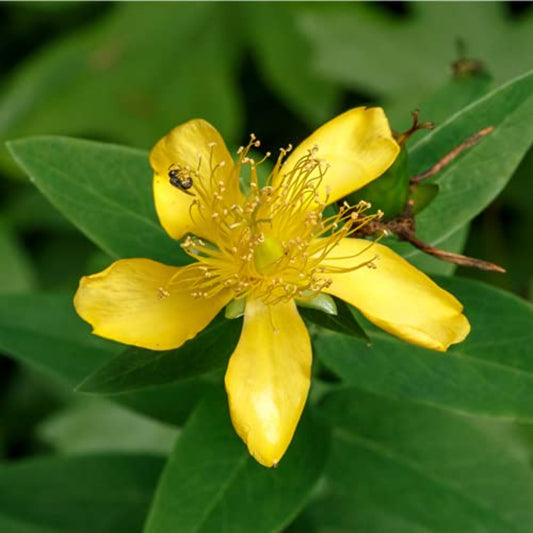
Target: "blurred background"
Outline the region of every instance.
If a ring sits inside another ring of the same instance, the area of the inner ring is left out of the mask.
[[[191,118],[204,117],[218,128],[233,149],[255,132],[268,150],[303,140],[316,126],[352,106],[377,104],[384,106],[394,130],[403,131],[411,125],[411,110],[420,109],[421,119],[441,123],[459,109],[499,85],[533,68],[533,10],[530,3],[274,3],[0,3],[0,137],[2,141],[33,135],[66,135],[117,143],[147,150],[172,127]],[[21,366],[0,355],[0,456],[5,460],[54,451],[68,453],[128,446],[137,450],[167,450],[176,431],[98,400],[77,397],[45,375]],[[82,274],[96,271],[110,261],[47,202],[14,164],[2,143],[0,154],[0,294],[50,290],[73,293]],[[529,299],[533,295],[531,182],[533,174],[533,151],[528,152],[503,195],[473,221],[464,253],[503,265],[509,272],[504,276],[459,268],[459,276],[475,277]]]

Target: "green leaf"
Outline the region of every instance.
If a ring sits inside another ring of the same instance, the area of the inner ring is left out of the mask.
[[[287,103],[297,113],[308,123],[319,124],[331,118],[340,100],[340,89],[325,77],[319,77],[310,60],[312,52],[309,42],[297,25],[298,9],[289,4],[248,3],[242,5],[248,23],[246,28],[259,66],[267,82]]]
[[[411,174],[415,175],[428,169],[441,158],[473,134],[490,125],[496,129],[439,173],[434,179],[439,185],[439,193],[433,202],[416,217],[417,237],[430,245],[460,254],[467,235],[467,223],[493,201],[505,186],[533,141],[533,122],[527,119],[533,112],[533,71],[490,93],[459,112],[419,141],[409,150]],[[423,268],[429,267],[431,273],[450,274],[454,268],[434,259],[429,259],[420,251],[403,243],[386,243],[414,264]]]
[[[438,126],[453,115],[485,95],[493,88],[493,83],[491,77],[483,72],[474,72],[461,76],[453,75],[440,87],[433,92],[429,97],[419,104],[420,115],[422,120],[432,122]],[[414,138],[419,140],[430,132],[427,130],[421,130],[416,133]]]
[[[185,380],[173,384],[160,386],[150,389],[138,390],[133,392],[112,396],[113,400],[135,411],[168,424],[182,426],[205,395],[213,389],[213,383],[201,378],[194,378]]]
[[[90,327],[75,314],[72,304],[72,296],[63,294],[38,294],[5,295],[0,297],[0,351],[24,363],[32,365],[47,373],[59,378],[72,387],[110,358],[126,349],[123,345],[90,335]],[[212,385],[200,379],[189,379],[176,384],[163,386],[153,389],[123,394],[113,397],[116,401],[148,416],[173,424],[181,425],[205,393],[211,389]]]
[[[28,522],[23,519],[16,519],[8,516],[0,515],[0,531],[8,533],[57,533],[57,529],[46,527],[41,525]]]
[[[323,292],[321,293],[315,294],[309,291],[311,294],[295,299],[297,306],[316,310],[326,314],[336,316],[338,313],[337,305],[333,297]]]
[[[351,205],[355,205],[361,201],[365,201],[371,204],[368,213],[373,213],[379,210],[383,211],[385,218],[389,219],[393,218],[403,212],[406,206],[409,194],[409,176],[408,153],[407,149],[403,147],[393,164],[383,175],[360,189],[347,196],[346,199]]]
[[[238,67],[237,32],[233,31],[233,19],[223,5],[205,4],[168,3],[157,5],[139,3],[111,5],[103,16],[51,44],[18,66],[12,78],[6,81],[3,96],[0,100],[0,136],[5,139],[46,133],[93,137],[148,149],[162,136],[179,123],[194,117],[206,117],[221,130],[225,137],[235,136],[241,125],[241,101],[238,94],[235,72]]]
[[[326,473],[326,494],[308,510],[318,528],[328,526],[337,531],[430,531],[434,532],[475,531],[530,532],[533,525],[533,474],[530,467],[528,446],[520,438],[515,427],[511,424],[458,415],[436,408],[374,395],[355,389],[349,389],[329,395],[322,404],[323,414],[335,428],[331,458]]]
[[[241,320],[226,320],[222,318],[176,350],[158,352],[137,348],[131,348],[111,359],[84,380],[76,389],[81,392],[104,394],[113,394],[166,384],[224,369],[238,341],[242,325]]]
[[[183,263],[186,256],[179,247],[164,231],[158,222],[153,203],[152,186],[152,172],[148,163],[148,153],[114,145],[59,137],[36,137],[10,142],[8,146],[16,160],[29,175],[30,179],[55,206],[101,248],[112,257],[145,257],[173,264]]]
[[[44,232],[56,234],[74,234],[78,235],[76,228],[50,204],[44,196],[34,187],[29,183],[19,194],[10,199],[9,203],[5,208],[5,218],[17,232]]]
[[[370,333],[373,343],[370,348],[354,338],[333,334],[320,336],[315,342],[316,351],[324,365],[343,379],[345,383],[354,385],[366,391],[437,406],[454,411],[487,415],[501,418],[533,421],[533,362],[530,349],[533,339],[533,308],[518,298],[475,282],[453,279],[440,279],[438,283],[457,297],[465,306],[465,312],[472,325],[472,331],[465,341],[452,347],[448,353],[440,353],[420,348],[397,340],[391,336],[374,328]]]
[[[412,210],[413,214],[417,215],[434,200],[438,193],[439,189],[438,185],[434,183],[421,183],[413,187],[413,191],[411,195],[411,198],[413,202]]]
[[[153,456],[131,455],[96,455],[67,458],[51,458],[22,461],[10,466],[2,465],[0,469],[0,513],[10,518],[57,531],[88,531],[102,533],[129,533],[140,530],[163,463],[161,459]]]
[[[394,241],[391,239],[387,239],[382,242],[393,249],[405,258],[412,264],[423,271],[432,275],[442,275],[451,276],[457,268],[455,264],[441,260],[420,251],[406,241]],[[439,239],[432,244],[441,249],[455,253],[461,253],[467,241],[470,229],[470,224],[466,224],[458,229],[453,233],[445,237]]]
[[[64,409],[49,416],[37,429],[39,439],[49,445],[57,452],[63,454],[82,454],[114,452],[155,454],[168,455],[177,436],[177,429],[134,413],[113,403],[99,399],[85,397],[76,401]]]
[[[337,310],[337,314],[327,314],[314,308],[299,307],[299,312],[306,320],[327,330],[338,332],[355,337],[370,345],[371,343],[370,339],[364,330],[360,325],[350,310],[350,308],[346,303],[339,299],[333,297]]]
[[[23,250],[10,226],[0,219],[0,293],[12,293],[25,292],[31,290],[35,285],[35,273],[28,257],[24,250]]]
[[[459,157],[455,162],[448,166],[435,177],[440,189],[436,199],[417,217],[417,237],[430,244],[453,233],[484,209],[501,191],[507,183],[533,141],[533,122],[529,118],[533,113],[533,71],[486,95],[486,96],[459,112],[414,145],[410,151],[410,166],[412,174],[417,174],[427,169],[463,141],[487,126],[492,126],[496,129]]]
[[[61,294],[57,295],[36,293],[25,295],[4,295],[0,297],[0,349],[4,352],[12,355],[23,362],[29,363],[53,375],[75,381],[79,381],[97,365],[102,363],[112,355],[123,350],[122,346],[89,334],[89,329],[74,312],[71,295]]]
[[[467,57],[482,61],[493,75],[498,84],[513,78],[531,67],[531,60],[524,50],[530,50],[533,19],[530,11],[526,11],[519,17],[509,17],[504,3],[457,2],[453,4],[437,2],[419,2],[410,4],[407,15],[394,14],[377,4],[359,3],[332,3],[308,6],[300,11],[300,24],[314,49],[314,65],[319,73],[346,86],[378,95],[382,101],[388,102],[404,115],[421,104],[427,95],[443,86],[449,75],[451,63],[456,60],[458,38],[464,42]]]
[[[201,405],[196,413],[191,417],[166,465],[157,490],[145,529],[145,533],[157,533],[171,531],[189,532],[228,531],[235,533],[262,533],[279,531],[291,521],[309,498],[324,466],[328,439],[324,427],[305,415],[301,420],[294,439],[287,453],[276,469],[266,469],[253,460],[234,432],[228,415],[225,395],[217,394]]]

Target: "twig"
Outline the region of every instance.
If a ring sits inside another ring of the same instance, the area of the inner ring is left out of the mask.
[[[423,173],[410,178],[410,184],[416,184],[436,174],[455,159],[460,153],[476,144],[485,136],[489,134],[494,130],[494,126],[488,126],[470,137],[447,154],[432,167],[430,169]]]
[[[396,234],[401,238],[408,241],[414,246],[422,251],[439,259],[449,262],[468,267],[474,267],[483,270],[504,273],[507,271],[500,266],[493,263],[459,254],[449,252],[433,247],[417,238],[415,236],[413,232],[404,228],[400,227],[396,230]]]

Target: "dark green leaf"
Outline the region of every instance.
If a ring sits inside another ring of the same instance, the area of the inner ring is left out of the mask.
[[[125,350],[125,346],[90,335],[90,329],[74,312],[71,296],[60,294],[28,294],[0,296],[0,350],[22,362],[36,367],[63,380],[71,387],[76,384],[111,357]],[[200,399],[213,386],[200,379],[189,379],[176,384],[158,387],[153,389],[118,395],[113,398],[122,404],[147,415],[174,424],[182,424]]]
[[[76,228],[50,204],[44,196],[34,187],[29,183],[21,193],[11,199],[5,210],[5,217],[17,232],[44,232],[58,234],[74,234],[78,235]]]
[[[514,425],[446,412],[436,408],[369,394],[356,389],[349,389],[329,395],[322,407],[325,417],[336,429],[332,456],[327,470],[326,495],[308,510],[322,532],[328,526],[342,532],[363,531],[397,532],[428,531],[436,532],[475,531],[530,532],[533,524],[533,475],[529,462],[530,451],[518,436]]]
[[[439,190],[439,186],[434,183],[421,183],[413,187],[413,191],[411,195],[411,198],[413,202],[412,212],[416,215],[418,214],[434,200],[437,195]]]
[[[70,33],[18,66],[13,77],[6,81],[4,93],[0,101],[0,136],[5,139],[44,133],[94,137],[148,149],[171,128],[194,117],[206,117],[227,136],[235,136],[240,126],[240,100],[237,90],[235,73],[238,58],[233,20],[224,6],[207,3],[202,4],[170,3],[160,4],[124,3],[109,6],[103,17],[97,18],[82,30],[77,27]]]
[[[451,63],[458,59],[458,39],[464,41],[466,57],[482,61],[499,85],[531,68],[531,62],[526,50],[530,50],[533,19],[530,11],[524,11],[521,17],[509,17],[504,3],[456,2],[452,4],[439,2],[418,2],[409,4],[409,14],[400,16],[375,4],[363,3],[339,3],[333,2],[324,7],[313,3],[300,13],[301,25],[314,49],[314,63],[319,73],[344,85],[380,96],[389,112],[394,108],[395,115],[403,115],[409,120],[408,113],[421,104],[428,94],[442,87],[449,75]],[[502,47],[495,43],[506,43]],[[423,120],[432,120],[429,116]]]
[[[32,289],[35,285],[35,273],[27,255],[22,248],[10,226],[0,219],[0,293],[11,293],[24,292]]]
[[[111,455],[97,455],[66,458],[39,459],[23,461],[13,465],[0,467],[0,513],[19,521],[55,531],[86,531],[102,533],[130,533],[141,529],[163,462],[155,456],[133,455],[129,456]]]
[[[365,201],[372,204],[367,213],[373,213],[379,210],[383,211],[385,218],[389,219],[393,218],[403,212],[406,206],[409,193],[409,178],[408,151],[404,146],[392,166],[381,176],[364,187],[358,190],[346,197],[347,201],[352,205],[356,205],[359,201]]]
[[[474,72],[465,76],[452,75],[442,86],[436,90],[418,106],[420,111],[420,118],[424,121],[429,121],[438,126],[453,115],[485,95],[494,87],[490,76],[482,72]],[[428,134],[428,130],[422,130],[415,134],[414,139],[420,140],[421,137]]]
[[[44,526],[29,522],[23,519],[18,519],[0,514],[0,531],[7,533],[58,533],[57,529]]]
[[[294,439],[286,455],[276,469],[266,469],[253,460],[234,432],[228,415],[225,395],[217,394],[203,404],[191,418],[178,441],[161,478],[144,533],[228,531],[235,533],[262,533],[279,531],[292,520],[310,496],[324,466],[328,439],[324,427],[305,415],[301,421]]]
[[[325,77],[318,76],[310,60],[312,51],[308,41],[297,24],[298,11],[291,4],[247,3],[243,7],[247,23],[247,29],[252,41],[254,53],[267,81],[307,123],[319,124],[331,118],[339,101],[340,90]]]
[[[111,257],[145,257],[173,264],[183,263],[186,256],[177,244],[169,238],[158,222],[153,203],[152,186],[152,174],[148,162],[148,154],[141,151],[113,145],[59,137],[38,137],[9,142],[9,149],[36,186],[56,207]]]
[[[465,312],[472,325],[472,331],[465,341],[453,347],[444,354],[412,346],[376,329],[371,334],[373,344],[370,348],[354,338],[333,334],[320,336],[315,342],[316,350],[323,364],[347,382],[364,390],[402,399],[408,399],[456,411],[475,413],[510,419],[533,420],[533,363],[530,347],[533,342],[533,310],[531,306],[515,297],[479,283],[453,279],[442,279],[438,282],[456,296],[465,306]]]
[[[90,329],[74,312],[71,295],[62,294],[38,294],[23,295],[4,295],[0,297],[0,349],[4,352],[12,355],[23,362],[29,363],[56,376],[70,380],[79,381],[91,371],[96,365],[100,364],[112,355],[124,350],[122,346],[89,334]]]
[[[226,368],[227,362],[237,343],[242,325],[242,320],[227,320],[221,319],[176,350],[158,352],[137,348],[131,348],[111,359],[84,380],[78,387],[77,391],[103,394],[115,394],[175,382]]]
[[[334,298],[337,309],[337,315],[327,314],[319,310],[305,307],[299,307],[300,314],[308,321],[319,326],[324,329],[338,332],[355,337],[362,340],[370,346],[371,342],[366,333],[355,318],[348,305],[340,299]]]
[[[199,378],[187,379],[174,384],[159,386],[155,388],[140,390],[113,396],[113,400],[142,414],[169,424],[180,426],[184,424],[194,409],[203,398],[205,394],[212,390],[213,384],[206,380]]]
[[[487,126],[494,126],[495,130],[484,138],[475,146],[469,149],[433,178],[439,184],[439,192],[434,201],[416,217],[417,237],[428,244],[455,253],[460,253],[466,238],[468,222],[492,201],[508,182],[519,163],[533,141],[533,123],[527,119],[533,112],[533,73],[529,73],[490,93],[459,112],[419,141],[409,150],[411,175],[418,174],[430,168],[442,157],[468,138]],[[433,273],[450,274],[455,268],[435,259],[428,259],[422,252],[404,243],[390,242],[390,246],[414,264]],[[482,257],[487,260],[496,260],[490,257]]]

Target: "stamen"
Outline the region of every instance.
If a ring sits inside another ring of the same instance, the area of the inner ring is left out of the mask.
[[[365,250],[351,257],[327,258],[342,238],[348,237],[370,221],[380,216],[379,212],[370,216],[363,214],[370,205],[363,202],[354,207],[344,202],[337,214],[324,218],[322,211],[328,202],[323,200],[323,182],[329,164],[317,158],[318,146],[314,146],[288,170],[283,169],[284,159],[293,146],[283,148],[264,187],[259,187],[256,168],[271,156],[270,151],[257,162],[248,155],[251,148],[260,147],[260,141],[252,134],[247,145],[238,149],[239,160],[229,176],[219,173],[226,161],[214,161],[214,143],[210,144],[209,181],[197,180],[195,200],[191,202],[190,211],[193,222],[201,226],[205,235],[210,235],[212,244],[189,235],[181,245],[185,252],[196,260],[196,269],[171,279],[159,294],[169,293],[167,286],[188,286],[195,297],[208,299],[222,290],[231,290],[235,299],[253,295],[269,305],[310,294],[314,295],[332,284],[327,274],[351,271],[364,266],[375,268],[376,257],[362,262],[360,256]],[[237,182],[243,165],[249,165],[251,172],[250,192],[246,197],[234,194],[233,183]],[[349,267],[335,265],[335,260],[342,260],[352,263]],[[200,159],[195,175],[199,175],[201,163]]]

